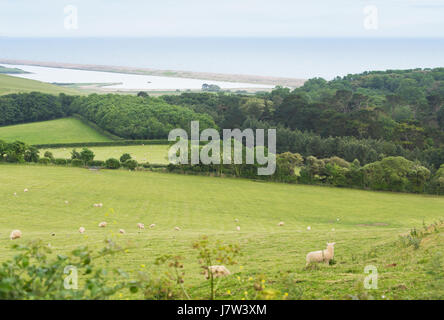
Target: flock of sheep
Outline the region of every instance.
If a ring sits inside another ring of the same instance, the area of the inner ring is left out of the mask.
[[[327,243],[327,248],[323,250],[316,251],[310,252],[306,255],[306,267],[313,263],[319,263],[323,262],[329,264],[334,257],[334,248],[335,242],[331,243]],[[208,271],[212,273],[214,277],[221,277],[226,276],[231,274],[229,270],[224,266],[210,266],[205,273],[205,277],[209,278]],[[18,239],[22,237],[22,232],[17,229],[12,231],[10,235],[10,239],[13,240]],[[103,221],[98,224],[99,228],[104,228],[107,226],[107,222]],[[137,228],[141,230],[145,229],[145,225],[142,223],[137,223]],[[82,234],[87,230],[83,227],[80,227],[78,231]],[[93,207],[103,207],[102,202],[97,204],[93,204]],[[283,227],[285,223],[282,221],[278,223],[278,226]],[[119,233],[122,234],[126,233],[124,229],[119,229]],[[180,227],[177,226],[173,229],[176,231],[181,231]],[[157,225],[151,224],[149,228],[153,228]],[[236,228],[237,231],[240,231],[240,227],[239,224]],[[312,228],[308,225],[307,229],[309,232]],[[236,218],[235,221],[237,223],[240,221]],[[28,189],[24,189],[24,192],[28,192]],[[65,204],[68,204],[69,202],[65,200]],[[14,196],[17,196],[17,193],[14,193]]]

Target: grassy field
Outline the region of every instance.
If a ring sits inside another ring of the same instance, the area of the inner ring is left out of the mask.
[[[193,298],[207,298],[208,284],[200,273],[196,253],[191,244],[201,235],[208,235],[211,239],[240,244],[243,255],[238,258],[238,265],[228,266],[233,275],[222,280],[218,286],[218,298],[237,299],[245,297],[244,288],[252,284],[248,278],[263,275],[266,279],[264,285],[289,294],[288,298],[297,298],[302,292],[302,298],[343,299],[352,295],[364,297],[369,295],[375,299],[444,298],[444,286],[428,270],[443,268],[439,261],[444,249],[444,231],[427,236],[417,250],[398,244],[399,235],[410,231],[412,227],[422,228],[423,222],[432,223],[444,217],[444,197],[376,192],[335,188],[255,182],[241,179],[202,177],[150,172],[129,172],[124,170],[95,172],[83,169],[59,167],[0,165],[0,261],[11,257],[9,233],[16,228],[23,232],[23,237],[13,243],[20,243],[39,238],[49,243],[61,253],[83,244],[100,249],[106,236],[113,236],[121,243],[130,243],[134,248],[111,259],[112,265],[134,273],[144,266],[150,272],[160,271],[152,263],[160,254],[172,254],[184,256],[185,286]],[[335,264],[328,266],[323,264],[315,268],[305,268],[305,255],[310,251],[324,249],[327,241],[335,241]],[[378,289],[369,291],[362,289],[366,265],[376,265],[379,274]],[[139,221],[148,225],[155,223],[157,227],[139,232],[135,226]],[[109,225],[104,229],[97,227],[100,221],[107,221]],[[81,225],[87,230],[83,236],[77,232]],[[117,233],[120,228],[126,229],[126,234],[119,237]],[[94,208],[93,203],[104,203],[102,208]],[[280,221],[286,222],[283,227],[277,226]],[[182,231],[173,231],[177,225]]]
[[[122,154],[129,153],[132,157],[134,159],[141,163],[149,162],[155,164],[168,164],[168,151],[169,145],[139,145],[135,146],[117,146],[95,147],[87,147],[94,152],[96,160],[102,160],[104,161],[110,158],[114,158],[119,159]],[[47,151],[52,152],[55,158],[64,158],[66,159],[71,157],[71,152],[73,148],[54,148],[50,149],[41,149],[39,154],[43,155]],[[76,149],[80,151],[81,147]]]
[[[78,95],[82,93],[74,89],[62,87],[38,81],[11,76],[3,74],[0,74],[0,95],[15,93],[23,93],[36,91],[44,93],[53,94],[66,93],[64,94]]]
[[[18,140],[30,144],[66,143],[85,142],[93,142],[112,141],[109,138],[101,134],[92,128],[86,125],[79,120],[74,118],[65,118],[61,119],[39,122],[0,127],[0,140],[10,141],[14,141]]]

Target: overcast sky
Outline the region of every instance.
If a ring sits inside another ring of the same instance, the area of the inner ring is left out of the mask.
[[[294,36],[299,37],[444,37],[444,0],[375,0],[371,1],[353,0],[312,0],[308,1],[284,0],[148,0],[0,0],[0,36],[19,37],[89,37],[103,36],[136,37],[168,36],[175,37],[188,36],[197,37],[208,36],[247,37],[251,36],[282,37]],[[78,13],[78,28],[69,30],[64,27],[67,16],[63,9],[68,5],[75,5]],[[374,19],[374,8],[378,9],[376,25]],[[366,6],[371,6],[369,11],[365,12]]]

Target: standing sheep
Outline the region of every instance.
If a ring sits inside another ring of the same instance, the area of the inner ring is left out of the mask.
[[[13,240],[20,238],[21,238],[22,234],[23,233],[19,230],[13,230],[10,235],[10,239]]]
[[[100,222],[98,226],[102,228],[103,228],[107,226],[107,222],[101,222],[101,224]]]
[[[143,223],[138,223],[137,226],[138,229],[145,229],[145,227]]]
[[[334,257],[334,247],[335,243],[327,243],[327,248],[324,250],[316,251],[308,253],[306,257],[306,265],[307,267],[310,263],[325,262],[327,265]]]

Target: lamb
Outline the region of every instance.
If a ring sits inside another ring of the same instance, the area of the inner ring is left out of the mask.
[[[145,229],[145,227],[143,223],[138,223],[137,226],[139,229]]]
[[[103,228],[107,226],[107,222],[101,222],[101,224],[100,222],[98,226],[102,228]]]
[[[153,228],[157,225],[156,224],[152,224],[148,227]]]
[[[229,270],[224,266],[220,266],[214,265],[216,266],[209,266],[208,269],[205,269],[204,272],[206,279],[209,279],[209,270],[213,275],[213,277],[222,277],[227,276],[231,274]]]
[[[324,250],[311,252],[307,254],[306,259],[306,266],[313,262],[315,263],[320,262],[325,262],[327,265],[334,257],[334,247],[335,243],[331,243],[327,243],[327,248]]]
[[[20,238],[21,238],[22,234],[23,233],[19,230],[13,230],[10,235],[10,239],[13,240]]]
[[[85,228],[84,227],[80,227],[79,229],[79,233],[83,234],[85,232]]]

